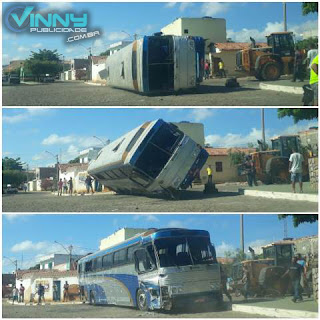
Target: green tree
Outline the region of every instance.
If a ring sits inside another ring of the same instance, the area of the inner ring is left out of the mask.
[[[3,170],[2,175],[2,182],[5,186],[9,184],[13,185],[13,186],[17,187],[23,182],[27,181],[27,174],[24,172],[17,170]]]
[[[282,118],[287,116],[289,117],[293,117],[294,121],[294,123],[296,123],[302,120],[307,120],[318,119],[318,109],[316,108],[305,108],[301,109],[287,108],[278,108],[278,118]]]
[[[313,223],[317,221],[318,221],[318,214],[279,214],[278,215],[279,220],[284,219],[290,216],[292,217],[294,227],[297,227],[301,224],[306,223]]]
[[[70,164],[75,163],[80,163],[80,156],[77,156],[77,157],[72,160],[71,159],[68,163]]]
[[[231,165],[236,166],[243,163],[246,155],[243,151],[236,150],[238,151],[232,151],[230,148],[228,151],[228,157],[229,155]]]
[[[19,157],[15,159],[13,158],[6,157],[2,159],[2,169],[5,170],[15,170],[22,171],[23,169],[23,164],[21,162]]]
[[[63,67],[62,63],[60,60],[57,50],[39,49],[39,52],[31,52],[31,56],[26,60],[25,64],[25,68],[28,70],[39,80],[40,76],[47,74],[54,75],[62,71]]]
[[[311,48],[317,48],[318,41],[318,37],[310,37],[308,38],[303,40],[297,41],[296,45],[297,49],[302,50],[302,49],[309,50]]]
[[[318,13],[318,2],[303,2],[302,5],[302,13],[303,15],[307,15],[311,13]]]

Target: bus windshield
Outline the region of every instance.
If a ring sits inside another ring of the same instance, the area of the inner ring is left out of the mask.
[[[156,178],[167,163],[175,150],[178,144],[183,137],[183,133],[178,130],[172,125],[164,123],[147,143],[147,145],[140,155],[136,163],[136,167],[144,172],[152,178]]]
[[[182,266],[214,263],[215,259],[213,250],[208,238],[200,237],[179,237],[173,238],[159,239],[155,241],[155,246],[159,257],[160,267]]]

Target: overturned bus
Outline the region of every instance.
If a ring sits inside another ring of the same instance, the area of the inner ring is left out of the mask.
[[[208,157],[206,150],[181,131],[173,124],[159,119],[157,120],[145,123],[124,135],[103,148],[99,153],[97,158],[89,163],[88,173],[105,186],[118,193],[131,194],[147,194],[164,192],[173,197],[176,190],[187,189],[195,178],[199,176],[199,172],[205,163]]]
[[[194,88],[203,81],[204,65],[205,45],[204,38],[198,37],[164,36],[146,36],[141,39],[135,41],[109,57],[106,61],[105,69],[100,72],[101,78],[105,79],[109,86],[126,89],[148,94],[160,92],[172,92],[177,90]]]

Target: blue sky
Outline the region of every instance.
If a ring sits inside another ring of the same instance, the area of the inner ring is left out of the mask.
[[[57,241],[65,246],[74,245],[74,253],[84,253],[97,251],[101,239],[111,234],[122,227],[146,228],[178,227],[209,230],[211,237],[211,241],[215,244],[218,256],[224,256],[225,251],[233,251],[239,247],[240,236],[239,215],[235,214],[211,214],[207,215],[199,214],[158,214],[146,215],[124,214],[100,215],[92,214],[60,215],[36,214],[32,215],[4,214],[2,220],[3,235],[2,242],[3,256],[18,260],[18,267],[21,268],[22,254],[23,258],[22,269],[34,265],[39,257],[51,253],[65,253],[64,249],[53,241]],[[257,250],[263,245],[283,238],[283,221],[279,221],[276,214],[252,214],[244,215],[245,245],[246,250],[249,245]],[[317,235],[318,223],[301,225],[297,228],[293,227],[291,218],[288,218],[288,236],[296,238],[308,235]],[[9,272],[15,269],[9,259],[3,259],[3,271]]]
[[[124,31],[130,34],[149,35],[160,30],[164,26],[170,23],[178,17],[196,17],[211,16],[217,18],[225,18],[227,25],[227,36],[238,42],[249,42],[249,36],[253,36],[258,41],[263,41],[268,33],[283,30],[282,20],[283,18],[282,3],[263,2],[251,3],[244,2],[234,3],[191,3],[155,3],[84,3],[58,2],[60,3],[38,3],[38,10],[45,12],[52,12],[52,9],[78,13],[84,11],[88,12],[91,29],[100,28],[104,34],[99,38],[82,42],[85,47],[93,46],[93,54],[98,54],[104,51],[109,44],[128,38]],[[25,33],[10,33],[4,25],[3,30],[3,64],[7,64],[11,60],[24,59],[28,57],[31,50],[45,49],[58,49],[58,52],[68,58],[78,58],[87,55],[87,50],[82,46],[65,43],[65,35],[32,35]],[[317,14],[302,16],[301,11],[301,3],[292,3],[288,2],[287,9],[288,30],[293,31],[298,39],[302,33],[306,31],[317,30]],[[3,3],[3,13],[14,3]]]
[[[31,167],[43,166],[53,164],[56,160],[45,151],[62,155],[61,162],[66,162],[78,156],[79,151],[92,146],[102,146],[101,142],[92,136],[96,136],[104,140],[114,140],[144,122],[161,118],[167,121],[177,122],[181,121],[200,122],[204,123],[206,142],[216,147],[224,147],[247,146],[249,142],[256,144],[257,139],[261,139],[260,120],[261,109],[257,108],[234,109],[230,108],[209,109],[203,108],[188,109],[172,108],[120,108],[116,109],[100,108],[63,108],[57,109],[27,108],[3,108],[3,156],[14,157],[19,157]],[[317,121],[302,121],[295,125],[292,118],[287,117],[279,120],[277,116],[277,109],[268,107],[265,111],[266,137],[269,138],[281,134],[290,134],[307,129],[311,126],[317,126]]]

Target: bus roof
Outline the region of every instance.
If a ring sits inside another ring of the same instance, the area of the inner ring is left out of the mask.
[[[88,261],[92,259],[123,248],[140,243],[147,243],[157,239],[173,237],[178,236],[196,236],[209,237],[209,232],[204,230],[197,230],[178,228],[161,228],[163,229],[150,228],[149,230],[143,233],[135,235],[135,236],[124,241],[118,244],[113,246],[96,252],[86,256],[80,259],[79,263]]]

